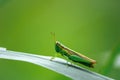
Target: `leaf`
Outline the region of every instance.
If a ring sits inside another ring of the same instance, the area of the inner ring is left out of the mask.
[[[113,49],[112,53],[111,53],[110,57],[109,57],[108,62],[106,63],[106,65],[105,65],[105,69],[104,69],[103,74],[108,75],[111,73],[112,70],[113,70],[113,68],[115,67],[115,63],[120,53],[120,43],[118,44]],[[118,60],[119,60],[119,59]],[[119,61],[118,61],[119,62]],[[116,65],[117,65],[117,64]]]
[[[43,67],[54,71],[64,75],[72,79],[77,80],[114,80],[112,79],[107,77],[94,72],[89,71],[79,66],[73,65],[72,63],[72,65],[65,60],[60,58],[55,58],[54,60],[50,61],[51,57],[49,56],[45,56],[32,54],[20,52],[11,51],[7,50],[4,49],[6,48],[1,48],[0,51],[0,58],[5,59],[16,60],[28,62],[38,65]]]

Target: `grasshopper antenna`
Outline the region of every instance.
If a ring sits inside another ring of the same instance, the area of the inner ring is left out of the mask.
[[[56,39],[55,34],[54,32],[51,32],[51,34],[53,37],[54,42],[56,43]]]
[[[53,37],[54,42],[56,45],[56,41],[55,34],[54,32],[51,32],[51,34]],[[57,55],[56,53],[53,57],[52,56],[50,60],[52,61]]]

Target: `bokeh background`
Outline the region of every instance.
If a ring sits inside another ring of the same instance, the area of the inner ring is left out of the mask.
[[[5,47],[10,50],[17,51],[26,52],[40,55],[53,56],[55,53],[54,47],[53,38],[50,33],[51,32],[55,32],[57,40],[58,40],[72,49],[73,49],[86,55],[96,60],[97,62],[94,69],[91,69],[84,66],[83,67],[95,72],[102,74],[115,79],[120,80],[119,73],[120,75],[120,65],[116,65],[118,64],[120,59],[116,59],[120,52],[119,42],[120,40],[120,1],[118,0],[0,0],[0,45],[1,47]],[[71,79],[52,71],[36,65],[30,63],[0,59],[0,80],[71,80]]]

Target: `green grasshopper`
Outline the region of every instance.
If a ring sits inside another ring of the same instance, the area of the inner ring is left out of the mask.
[[[65,46],[61,43],[60,42],[55,40],[55,48],[56,52],[61,54],[62,56],[66,56],[66,57],[74,62],[79,63],[92,68],[95,67],[92,65],[96,63],[96,61],[92,59],[91,59],[86,56],[75,51]],[[55,38],[55,33],[54,35],[54,40]]]

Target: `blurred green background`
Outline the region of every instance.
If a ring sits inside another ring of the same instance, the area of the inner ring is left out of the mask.
[[[120,68],[118,67],[114,67],[114,62],[116,57],[120,51],[120,47],[118,50],[117,48],[118,52],[115,52],[116,49],[120,39],[120,5],[120,1],[118,0],[64,0],[0,0],[0,45],[1,47],[5,47],[10,50],[25,52],[41,55],[52,56],[55,54],[53,39],[50,33],[51,32],[55,32],[57,40],[58,40],[72,49],[82,53],[96,60],[97,62],[94,69],[90,69],[84,66],[83,67],[101,74],[120,80],[119,73],[120,75]],[[13,61],[0,59],[0,80],[71,80],[71,79],[52,71],[36,65],[24,62],[17,61]]]

